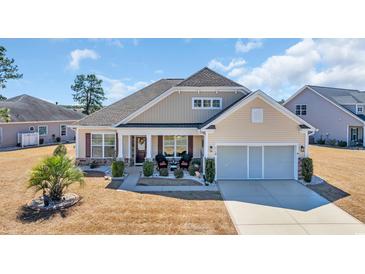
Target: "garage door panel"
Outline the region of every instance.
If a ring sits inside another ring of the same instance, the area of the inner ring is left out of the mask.
[[[249,150],[249,178],[252,179],[257,179],[262,178],[262,147],[260,146],[252,146],[248,148]]]
[[[264,177],[268,179],[294,179],[294,146],[264,146]]]
[[[218,179],[247,179],[247,147],[243,146],[220,146],[217,150],[217,175]]]

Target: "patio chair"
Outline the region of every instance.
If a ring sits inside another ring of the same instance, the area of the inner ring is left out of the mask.
[[[163,154],[157,154],[155,158],[155,159],[157,163],[158,169],[165,168],[169,167],[168,166],[168,162],[166,158]]]
[[[193,155],[188,153],[184,153],[181,157],[181,158],[179,162],[179,164],[180,168],[184,169],[188,169],[188,168],[190,164],[191,158],[192,160]]]

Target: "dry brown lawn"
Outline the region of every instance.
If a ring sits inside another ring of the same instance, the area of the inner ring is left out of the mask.
[[[310,187],[314,190],[326,198],[333,202],[338,206],[360,220],[365,224],[365,150],[353,150],[315,146],[310,146],[309,152],[314,164],[314,173],[324,179],[328,183]]]
[[[108,182],[102,178],[86,178],[86,185],[82,188],[74,184],[69,190],[79,194],[82,198],[81,203],[65,211],[48,214],[36,214],[23,206],[36,195],[33,190],[27,188],[30,169],[44,157],[51,154],[55,147],[43,147],[7,152],[0,152],[0,234],[237,234],[219,193],[200,192],[196,193],[187,192],[181,193],[176,192],[147,194],[128,192],[122,192],[105,188]],[[67,145],[70,155],[74,155],[73,145]]]

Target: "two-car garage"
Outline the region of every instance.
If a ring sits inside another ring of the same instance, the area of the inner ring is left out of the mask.
[[[297,165],[298,161],[297,154],[297,145],[279,144],[260,144],[238,145],[228,144],[230,145],[217,145],[217,180],[231,180],[254,179],[297,179]]]

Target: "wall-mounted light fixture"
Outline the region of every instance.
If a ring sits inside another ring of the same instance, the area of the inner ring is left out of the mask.
[[[302,144],[300,148],[301,152],[304,152],[305,150],[304,146]]]
[[[212,154],[213,151],[213,146],[209,146],[209,149]]]

